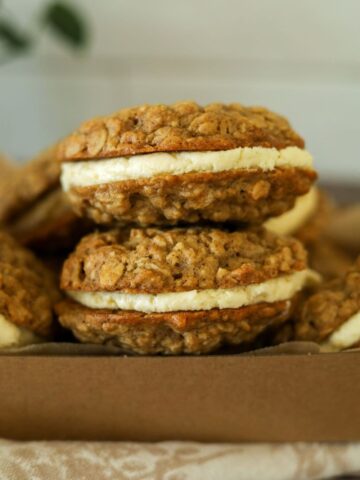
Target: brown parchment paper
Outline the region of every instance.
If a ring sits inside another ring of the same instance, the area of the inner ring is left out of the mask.
[[[29,356],[46,356],[50,355],[59,356],[137,356],[114,346],[73,343],[41,343],[18,348],[11,348],[0,351],[0,355]],[[320,348],[318,344],[311,342],[288,342],[272,347],[268,347],[246,352],[238,353],[229,353],[224,349],[217,351],[209,356],[226,355],[239,355],[243,356],[248,355],[254,356],[256,355],[260,356],[302,354],[306,355],[311,354],[316,354],[320,353]],[[200,358],[208,355],[194,356],[191,358]],[[169,358],[165,356],[161,358]]]

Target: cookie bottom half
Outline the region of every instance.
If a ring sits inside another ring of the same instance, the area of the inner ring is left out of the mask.
[[[260,223],[269,217],[279,215],[292,208],[297,197],[307,193],[316,177],[315,171],[296,168],[277,168],[271,171],[265,171],[257,169],[241,170],[232,170],[214,173],[190,173],[179,175],[161,175],[148,179],[131,180],[81,187],[72,187],[68,192],[70,200],[76,212],[81,216],[88,216],[97,223],[108,224],[119,222],[135,222],[141,225],[152,225],[205,222],[210,221],[217,222],[234,221],[248,223]]]
[[[141,354],[205,354],[216,350],[223,345],[234,345],[249,344],[268,327],[276,327],[290,318],[296,301],[295,297],[288,300],[271,303],[264,303],[233,309],[217,309],[197,311],[188,311],[161,313],[146,313],[131,311],[96,309],[91,309],[71,300],[64,300],[57,305],[57,311],[60,322],[63,326],[70,329],[81,342],[120,346],[125,351]]]

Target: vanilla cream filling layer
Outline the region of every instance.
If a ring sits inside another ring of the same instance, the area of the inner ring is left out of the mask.
[[[72,187],[81,187],[134,179],[147,178],[163,174],[177,175],[194,172],[218,172],[236,169],[245,169],[258,168],[265,171],[274,169],[278,167],[285,168],[295,167],[297,168],[312,169],[312,157],[308,151],[295,147],[289,147],[279,150],[274,148],[254,147],[242,147],[234,149],[221,151],[195,152],[154,153],[124,157],[75,162],[65,162],[62,166],[61,182],[64,190],[68,190]]]
[[[24,328],[18,326],[7,320],[4,316],[0,314],[0,348],[18,347],[34,343],[38,343],[42,340],[32,332]]]
[[[269,230],[277,234],[284,235],[290,235],[300,229],[316,211],[318,204],[318,191],[314,186],[308,193],[296,199],[295,207],[287,212],[277,217],[271,218],[264,223],[265,227]]]
[[[324,351],[337,351],[346,349],[351,347],[360,341],[360,311],[351,317],[336,330],[333,332],[321,346]]]
[[[147,313],[160,312],[190,311],[233,308],[237,308],[262,302],[273,302],[285,300],[290,298],[304,287],[319,282],[319,275],[310,270],[303,270],[292,274],[269,280],[263,283],[225,289],[215,289],[195,290],[183,292],[152,294],[132,294],[117,292],[88,292],[72,291],[67,294],[81,304],[92,309],[110,309],[133,310]]]

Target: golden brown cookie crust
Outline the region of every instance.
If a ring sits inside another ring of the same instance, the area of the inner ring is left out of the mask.
[[[92,310],[70,300],[66,300],[57,305],[57,311],[60,323],[65,327],[71,329],[76,337],[82,342],[91,343],[116,345],[127,351],[142,354],[195,354],[206,353],[216,350],[224,344],[247,344],[253,340],[268,327],[279,325],[286,321],[290,315],[292,307],[292,300],[273,303],[265,303],[234,309],[187,312],[158,313],[146,314],[138,312],[114,310]]]
[[[64,264],[61,279],[61,288],[70,291],[119,291],[131,293],[148,293],[177,292],[198,289],[229,288],[262,282],[306,268],[306,253],[300,242],[290,238],[280,237],[263,229],[232,232],[208,228],[191,228],[162,231],[158,229],[145,229],[115,230],[105,233],[95,233],[85,237]]]
[[[343,277],[333,280],[326,284],[317,292],[311,295],[303,304],[295,320],[295,328],[294,339],[321,342],[327,338],[332,333],[352,316],[360,311],[360,256],[354,264]]]
[[[211,104],[204,107],[194,102],[189,101],[166,105],[144,105],[120,110],[111,115],[96,118],[82,124],[78,130],[63,141],[61,148],[61,155],[65,161],[127,156],[145,153],[181,151],[212,151],[255,146],[281,148],[292,146],[304,147],[304,141],[292,128],[285,118],[262,107],[248,107],[238,104]]]
[[[9,321],[20,327],[26,328],[43,337],[48,337],[52,331],[53,309],[54,303],[59,300],[60,296],[51,273],[31,253],[20,246],[6,233],[0,231],[0,313]]]
[[[278,168],[272,171],[263,171],[258,169],[240,170],[232,170],[214,173],[190,173],[179,175],[162,175],[152,178],[118,182],[93,186],[72,188],[69,192],[69,198],[76,212],[81,216],[87,216],[98,224],[135,223],[145,226],[150,225],[175,225],[179,223],[196,223],[204,221],[220,222],[233,221],[249,223],[261,223],[269,217],[279,215],[292,208],[297,197],[308,192],[316,178],[315,171],[292,168],[282,169]]]

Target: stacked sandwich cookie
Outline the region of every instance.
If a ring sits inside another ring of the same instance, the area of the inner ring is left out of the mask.
[[[265,223],[265,227],[272,232],[284,235],[291,235],[300,240],[305,246],[309,255],[309,263],[311,267],[321,274],[324,279],[330,279],[345,273],[352,264],[353,260],[350,254],[327,235],[329,226],[334,217],[336,211],[336,207],[325,191],[320,190],[316,187],[312,187],[308,193],[300,197],[298,197],[293,208],[280,216],[268,219]]]
[[[110,116],[98,118],[86,123],[63,143],[63,157],[62,184],[77,212],[89,216],[98,223],[133,222],[142,225],[174,225],[180,223],[194,223],[203,221],[220,222],[235,221],[249,223],[262,223],[267,217],[279,215],[293,207],[296,198],[307,193],[316,177],[310,155],[304,148],[304,141],[292,129],[285,119],[263,108],[216,104],[202,107],[190,101],[168,106],[162,105],[137,107],[122,110]]]
[[[138,353],[204,353],[214,350],[224,343],[231,344],[251,343],[264,329],[278,325],[289,319],[296,303],[297,293],[317,279],[315,274],[306,268],[306,252],[296,240],[280,237],[260,229],[232,232],[217,229],[194,228],[169,230],[147,229],[114,230],[106,233],[95,233],[84,238],[63,266],[61,285],[70,298],[59,305],[58,311],[62,325],[72,329],[76,336],[83,341],[115,344]]]
[[[268,231],[261,226],[268,218],[280,215],[293,208],[297,198],[308,194],[316,177],[310,154],[304,148],[304,142],[284,118],[263,108],[216,104],[203,107],[191,102],[182,102],[170,106],[162,105],[135,107],[89,121],[62,142],[59,150],[62,161],[61,184],[78,216],[90,218],[107,230],[86,235],[64,264],[60,285],[69,297],[57,307],[60,323],[71,329],[81,342],[119,344],[124,350],[144,354],[206,353],[217,349],[224,344],[251,346],[260,334],[289,320],[302,290],[318,281],[318,276],[308,269],[306,251],[298,240]]]

